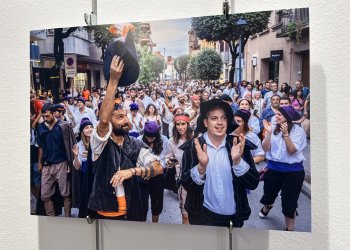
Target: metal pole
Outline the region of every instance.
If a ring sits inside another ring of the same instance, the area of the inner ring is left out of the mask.
[[[96,221],[95,219],[96,229],[96,250],[100,250],[101,249],[100,246],[100,226],[99,219],[97,219]]]
[[[242,42],[242,34],[240,34],[239,49],[239,84],[241,84],[242,77],[241,74],[241,66],[242,68],[241,64],[242,52],[242,46],[241,48]]]
[[[233,231],[233,225],[232,221],[230,221],[229,232],[229,250],[230,250],[234,249],[231,247],[233,247],[232,245],[232,241],[233,233],[232,235]]]
[[[92,0],[92,13],[96,15],[96,20],[97,18],[97,0]]]

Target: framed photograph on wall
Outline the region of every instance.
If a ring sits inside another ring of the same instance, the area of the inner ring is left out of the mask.
[[[134,221],[160,223],[217,226],[227,227],[232,220],[234,227],[311,232],[310,117],[309,9],[303,8],[214,16],[208,16],[156,21],[121,23],[83,27],[70,27],[30,31],[30,132],[31,158],[30,169],[31,191],[31,213],[35,215]]]

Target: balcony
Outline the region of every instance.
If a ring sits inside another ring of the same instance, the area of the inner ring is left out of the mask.
[[[280,17],[280,24],[281,22],[280,30],[276,35],[277,38],[285,38],[290,37],[288,38],[293,39],[295,38],[297,40],[304,36],[309,34],[309,11],[308,7],[303,9],[286,10],[282,10],[278,12],[278,13]]]

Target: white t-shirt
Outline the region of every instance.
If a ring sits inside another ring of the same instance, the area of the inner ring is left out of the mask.
[[[266,152],[266,158],[273,161],[291,164],[301,162],[305,160],[305,158],[302,152],[307,145],[306,139],[306,135],[304,129],[298,125],[294,125],[292,129],[289,134],[291,141],[295,145],[296,151],[294,154],[289,154],[287,150],[285,140],[282,136],[282,132],[276,135],[273,134],[274,128],[275,130],[276,125],[272,125],[271,144],[271,149]]]
[[[127,116],[132,125],[132,129],[128,131],[131,132],[137,132],[139,133],[144,130],[143,129],[144,125],[143,116],[138,112],[136,115],[135,119],[134,117],[135,123],[132,122],[132,117],[131,113],[128,113]],[[140,121],[143,125],[142,129],[140,126],[140,125]]]
[[[252,157],[259,156],[265,156],[265,151],[263,150],[261,142],[259,137],[254,133],[249,131],[246,135],[245,137],[250,141],[257,146],[257,149],[253,150],[251,150]]]

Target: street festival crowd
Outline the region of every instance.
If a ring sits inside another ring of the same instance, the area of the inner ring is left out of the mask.
[[[106,89],[85,90],[73,99],[69,91],[63,93],[62,103],[52,105],[52,99],[45,91],[42,96],[31,90],[31,179],[32,193],[43,205],[42,214],[51,215],[60,214],[61,204],[55,212],[54,199],[62,195],[64,215],[69,217],[72,206],[79,208],[79,218],[90,214],[100,218],[146,221],[149,197],[151,201],[152,222],[157,222],[163,208],[164,187],[177,193],[183,223],[226,226],[231,219],[239,228],[250,215],[247,194],[258,186],[259,178],[264,180],[264,194],[261,198],[262,208],[259,214],[261,218],[267,217],[280,190],[282,190],[282,211],[286,219],[286,230],[293,230],[298,199],[304,178],[303,162],[304,158],[303,152],[309,132],[308,126],[300,126],[309,119],[310,101],[309,89],[303,86],[303,82],[297,81],[293,90],[285,83],[279,88],[278,83],[270,80],[263,83],[242,81],[241,87],[231,83],[188,81],[168,81],[134,85],[118,89],[110,83]],[[256,165],[267,160],[267,167],[258,173]]]
[[[70,217],[72,208],[78,208],[80,219],[89,216],[93,218],[138,221],[146,221],[149,208],[152,215],[152,222],[157,222],[163,209],[164,189],[169,189],[177,194],[183,224],[228,226],[231,220],[234,227],[241,227],[250,216],[249,195],[258,186],[259,181],[263,181],[263,194],[260,201],[262,205],[259,215],[261,219],[267,217],[277,197],[281,196],[282,212],[285,218],[285,230],[290,231],[294,230],[298,201],[305,175],[303,164],[305,158],[303,151],[309,138],[310,100],[309,89],[300,81],[295,82],[294,90],[285,81],[281,84],[273,80],[249,82],[244,80],[240,83],[192,80],[171,80],[117,87],[125,64],[118,57],[113,57],[110,69],[110,78],[106,88],[90,90],[86,88],[76,96],[68,90],[61,92],[59,101],[54,101],[50,93],[31,90],[30,99],[31,137],[31,194],[37,200],[34,214],[52,216],[63,215]],[[267,162],[266,167],[257,171],[258,163]]]

